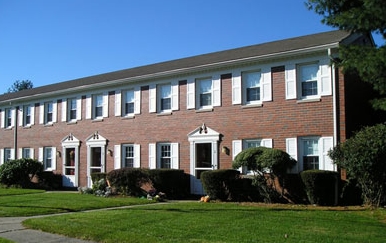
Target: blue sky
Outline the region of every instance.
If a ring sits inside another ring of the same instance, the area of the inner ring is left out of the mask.
[[[174,0],[142,0],[138,1],[124,0],[67,0],[63,1],[43,0],[0,0],[0,93],[6,92],[16,80],[31,80],[35,87],[128,68],[164,61],[277,40],[332,30],[331,27],[321,24],[321,17],[305,7],[304,0],[271,0],[267,1],[247,0],[196,0],[192,1]]]

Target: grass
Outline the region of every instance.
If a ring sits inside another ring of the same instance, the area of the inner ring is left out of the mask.
[[[219,203],[205,203],[192,202],[188,203],[157,204],[134,208],[62,215],[27,220],[23,223],[29,227],[73,237],[101,242],[238,242],[351,242],[369,242],[373,243],[382,242],[386,239],[386,213],[384,209],[379,209],[374,211],[363,209],[353,209],[337,210],[329,208],[316,210],[310,207],[300,206],[257,206],[253,204]]]
[[[0,238],[0,243],[13,243],[13,241],[7,240],[9,239]]]
[[[20,189],[0,189],[0,217],[13,217],[28,216],[72,212],[77,212],[86,210],[124,206],[151,203],[151,201],[137,198],[123,197],[109,198],[97,197],[93,195],[82,195],[76,192],[62,193],[41,193],[44,191],[35,191]]]

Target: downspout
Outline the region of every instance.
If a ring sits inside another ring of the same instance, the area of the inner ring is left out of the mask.
[[[19,107],[17,106],[15,107],[14,118],[14,122],[15,120],[14,125],[15,125],[14,128],[14,155],[13,157],[16,161],[17,157],[17,133],[18,123],[18,119]]]

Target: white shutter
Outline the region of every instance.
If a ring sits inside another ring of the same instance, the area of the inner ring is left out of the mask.
[[[39,124],[44,124],[44,103],[40,103],[39,108]]]
[[[286,141],[286,151],[293,159],[298,160],[297,146],[297,138],[287,138]],[[299,171],[298,164],[292,168],[290,172],[293,173],[298,173]]]
[[[232,72],[232,105],[241,104],[241,83],[241,71],[236,71]]]
[[[115,116],[121,116],[122,107],[121,100],[122,102],[122,97],[121,90],[116,90],[115,93]]]
[[[261,141],[261,145],[262,147],[273,148],[273,140],[271,139],[262,139]]]
[[[290,65],[286,65],[285,76],[285,83],[286,99],[296,99],[296,68],[295,64],[288,64]]]
[[[67,99],[63,99],[61,103],[62,115],[61,113],[62,119],[61,118],[62,122],[66,122],[67,120]]]
[[[92,117],[92,97],[91,95],[87,95],[86,98],[86,117],[84,118],[88,119],[91,119]]]
[[[134,144],[134,168],[140,168],[140,144]]]
[[[114,169],[120,169],[121,167],[121,145],[114,145]]]
[[[152,113],[156,112],[156,95],[157,89],[155,84],[151,84],[153,85],[149,85],[149,112]]]
[[[82,118],[82,98],[80,97],[77,98],[76,111],[76,118],[77,120],[81,120]]]
[[[177,143],[171,143],[171,168],[174,169],[179,169],[179,144]]]
[[[242,140],[233,140],[232,143],[232,160],[234,160],[237,155],[242,151]],[[245,174],[247,170],[246,166],[244,169],[244,167],[240,167],[238,170],[242,173]]]
[[[17,109],[13,108],[11,110],[11,127],[14,127],[15,125],[15,121],[16,123],[15,118],[16,110]]]
[[[154,143],[150,143],[149,146],[149,169],[156,169],[156,144]]]
[[[30,107],[30,112],[31,110],[30,115],[31,113],[30,121],[31,125],[34,125],[35,123],[35,106],[33,103]]]
[[[15,160],[15,150],[16,149],[12,148],[10,150],[10,160]]]
[[[195,80],[192,78],[191,78],[187,80],[187,109],[195,109]]]
[[[53,108],[52,113],[53,113],[52,116],[53,116],[52,118],[52,122],[55,123],[57,122],[57,101],[53,101],[55,102],[52,102],[52,108],[53,106],[52,110]]]
[[[1,128],[4,128],[5,126],[5,112],[4,108],[1,112]]]
[[[56,147],[52,147],[52,162],[51,166],[52,170],[56,170],[57,166],[56,165],[57,160],[56,151],[57,151]]]
[[[109,96],[107,91],[103,93],[103,117],[105,118],[109,116]]]
[[[320,93],[322,96],[325,95],[332,95],[332,89],[331,68],[329,59],[324,59],[320,61],[319,74],[319,81],[318,83],[320,84],[318,88],[320,88]]]
[[[140,114],[141,112],[141,91],[140,87],[136,87],[134,90],[134,114]]]
[[[173,81],[171,84],[171,109],[174,111],[179,109],[179,88],[178,81]]]
[[[38,154],[38,161],[42,163],[43,163],[43,156],[44,148],[43,147],[39,147]]]
[[[4,164],[4,149],[0,149],[0,165]]]
[[[24,107],[22,105],[18,111],[18,117],[17,115],[18,122],[18,126],[22,126],[24,125],[23,118]]]
[[[262,74],[261,72],[262,77],[261,81],[262,81],[261,85],[262,91],[262,101],[272,101],[272,85],[271,76],[271,72],[269,67],[262,69]]]
[[[336,171],[335,165],[334,165],[332,160],[331,159],[328,155],[329,150],[333,148],[333,137],[321,137],[319,141],[319,150],[321,153],[321,162],[323,162],[319,164],[319,169],[323,170]]]
[[[34,149],[32,148],[30,148],[30,158],[35,159],[34,156]]]
[[[21,159],[23,156],[23,150],[24,149],[20,148],[18,150],[18,159]]]
[[[215,106],[221,106],[221,80],[220,75],[215,75],[213,78],[212,83],[212,87],[213,101],[212,105]]]

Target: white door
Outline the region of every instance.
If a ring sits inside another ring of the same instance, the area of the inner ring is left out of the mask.
[[[78,185],[77,179],[78,173],[78,151],[79,150],[74,147],[68,148],[70,147],[64,147],[63,151],[64,153],[63,157],[64,161],[63,170],[63,186],[66,187],[77,187]]]
[[[89,147],[89,156],[88,175],[88,186],[91,187],[93,183],[92,180],[91,176],[94,172],[95,173],[105,172],[105,146],[100,146],[96,147]]]

